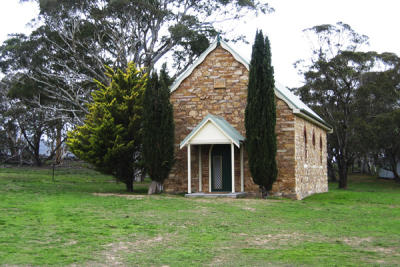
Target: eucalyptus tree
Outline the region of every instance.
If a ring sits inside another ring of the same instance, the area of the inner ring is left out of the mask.
[[[400,57],[392,53],[383,53],[377,55],[377,62],[381,69],[373,71],[364,75],[362,79],[362,85],[357,93],[357,107],[358,119],[356,123],[360,146],[362,150],[367,151],[373,155],[376,160],[383,157],[385,162],[387,162],[395,176],[396,180],[400,183],[400,175],[397,170],[397,164],[400,160]]]
[[[40,37],[43,42],[41,49],[46,52],[46,58],[49,65],[35,70],[40,76],[39,81],[47,85],[45,89],[48,96],[65,102],[60,109],[74,114],[82,122],[83,116],[89,112],[86,108],[87,101],[91,101],[91,92],[93,88],[93,78],[105,84],[109,79],[105,74],[106,70],[103,65],[108,65],[112,68],[126,68],[129,61],[135,62],[138,67],[146,68],[148,72],[159,62],[168,59],[173,63],[177,75],[196,59],[209,46],[209,40],[219,33],[224,33],[222,25],[233,25],[229,22],[245,19],[248,13],[265,13],[273,11],[268,5],[257,0],[96,0],[70,0],[66,1],[52,0],[24,0],[38,2],[40,9],[39,19],[44,25],[40,31]],[[242,39],[241,35],[233,39]]]
[[[321,25],[315,26],[304,31],[308,37],[313,47],[311,59],[307,61],[297,62],[297,67],[300,67],[305,79],[305,85],[297,89],[297,93],[301,96],[302,100],[312,106],[333,128],[333,134],[328,136],[329,148],[337,162],[339,174],[339,188],[347,188],[347,173],[348,167],[352,164],[354,157],[354,151],[351,147],[355,137],[354,132],[352,128],[355,117],[353,110],[355,92],[360,85],[360,80],[361,74],[367,71],[371,68],[371,57],[367,54],[356,51],[360,47],[368,43],[368,37],[357,33],[348,25],[340,22],[335,25]]]
[[[27,147],[24,150],[29,154],[35,165],[40,166],[42,165],[42,155],[40,155],[40,148],[45,136],[50,137],[49,133],[51,133],[53,129],[61,128],[64,126],[60,124],[61,118],[57,116],[57,113],[42,109],[30,101],[37,96],[40,87],[35,80],[30,79],[29,77],[18,73],[17,75],[4,78],[2,82],[5,87],[7,94],[8,104],[3,114],[7,119],[7,123],[15,125],[15,131],[22,135]],[[52,158],[60,149],[63,141],[60,141],[49,153],[48,160]],[[39,100],[43,103],[49,102],[49,100],[43,97]],[[15,134],[11,132],[9,133],[10,139]],[[55,137],[61,139],[61,136]]]
[[[41,165],[41,161],[39,153],[39,146],[44,135],[50,136],[49,134],[56,128],[59,135],[55,138],[59,141],[50,154],[50,158],[61,151],[61,147],[65,138],[61,136],[64,132],[60,131],[66,122],[71,122],[73,116],[69,113],[60,112],[66,107],[64,100],[57,98],[45,92],[56,90],[63,90],[68,86],[54,79],[45,79],[46,75],[41,70],[46,69],[55,75],[58,71],[52,63],[50,55],[47,52],[47,44],[43,38],[43,27],[35,31],[29,36],[19,34],[13,35],[7,40],[3,44],[0,48],[0,69],[6,75],[2,80],[2,89],[10,103],[7,108],[6,113],[9,119],[17,124],[18,130],[23,136],[27,143],[27,149],[33,158],[36,165]]]
[[[300,68],[305,78],[305,85],[296,89],[303,101],[307,103],[333,127],[333,133],[328,136],[328,149],[332,154],[330,159],[335,159],[338,167],[339,181],[339,188],[347,189],[347,179],[348,169],[360,153],[372,152],[372,146],[366,147],[362,137],[363,130],[367,129],[361,125],[369,122],[378,111],[366,110],[362,103],[362,92],[369,83],[365,78],[377,69],[381,71],[381,63],[389,62],[389,58],[383,54],[379,54],[375,52],[360,52],[361,48],[368,44],[368,37],[355,32],[349,25],[340,22],[335,25],[320,25],[305,30],[313,48],[310,60],[297,62],[296,66]]]

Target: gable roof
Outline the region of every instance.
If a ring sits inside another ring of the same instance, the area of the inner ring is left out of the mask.
[[[227,122],[224,118],[210,114],[209,114],[190,132],[180,144],[180,148],[182,148],[187,144],[189,143],[192,138],[196,136],[196,134],[200,132],[205,125],[209,122],[211,123],[219,130],[233,143],[238,147],[240,147],[240,142],[243,142],[245,139],[234,127]]]
[[[317,114],[310,108],[288,89],[279,83],[275,81],[275,95],[286,103],[293,111],[293,113],[303,118],[308,120],[326,130],[331,133],[333,128],[328,124]],[[175,91],[184,80],[193,72],[195,68],[201,64],[210,53],[220,45],[220,46],[226,50],[239,62],[249,71],[249,62],[245,59],[232,48],[223,40],[221,38],[217,37],[214,41],[199,57],[192,65],[177,78],[170,88],[171,92]]]

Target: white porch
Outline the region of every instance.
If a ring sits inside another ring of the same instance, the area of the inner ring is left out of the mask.
[[[208,114],[180,144],[180,148],[187,147],[187,192],[186,196],[191,197],[241,197],[245,195],[244,190],[244,186],[243,145],[244,137],[223,118]],[[208,188],[204,191],[203,182],[203,170],[206,165],[208,168]],[[240,174],[235,173],[235,151],[239,150]],[[198,174],[193,176],[192,167],[192,161],[197,157]],[[237,178],[240,179],[240,189],[235,188]],[[208,154],[208,164],[203,162],[205,154]],[[192,186],[192,180],[197,180],[197,186]],[[196,152],[192,154],[192,147],[196,147]],[[208,151],[203,150],[208,147]]]

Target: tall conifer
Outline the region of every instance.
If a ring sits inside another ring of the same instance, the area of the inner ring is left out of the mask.
[[[260,187],[263,197],[267,196],[277,176],[276,151],[277,150],[275,129],[276,121],[276,110],[275,101],[273,68],[271,64],[271,59],[270,44],[267,36],[264,40],[262,31],[257,31],[254,44],[252,50],[252,56],[250,65],[247,104],[245,112],[246,141],[246,145],[249,161],[249,165],[253,180]]]
[[[149,188],[148,194],[158,193],[162,191],[164,179],[167,179],[174,161],[174,132],[173,109],[169,100],[170,94],[169,86],[170,81],[164,65],[160,73],[160,77],[155,73],[152,74],[148,82],[144,99],[144,124],[143,131],[144,135],[143,144],[143,153],[145,169],[153,181]]]
[[[94,165],[96,169],[104,173],[113,175],[118,180],[126,184],[127,191],[132,192],[134,176],[137,171],[141,170],[142,125],[143,103],[143,96],[146,84],[147,76],[131,62],[128,66],[125,72],[119,69],[116,71],[108,67],[106,74],[112,80],[107,85],[97,82],[99,88],[92,93],[93,98],[93,102],[88,105],[89,115],[88,113],[83,125],[68,133],[68,145],[72,152],[79,158]]]

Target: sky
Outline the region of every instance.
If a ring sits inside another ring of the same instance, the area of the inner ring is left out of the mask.
[[[303,33],[303,29],[322,24],[333,24],[339,21],[349,24],[356,32],[369,36],[370,46],[366,49],[381,52],[393,52],[400,56],[400,18],[399,14],[400,8],[400,0],[292,0],[269,0],[268,2],[276,11],[272,13],[250,19],[247,24],[236,22],[235,32],[246,35],[250,44],[236,44],[230,45],[246,58],[250,58],[252,44],[257,28],[262,29],[264,34],[268,35],[271,43],[272,61],[275,71],[275,79],[285,86],[292,87],[301,86],[303,81],[297,70],[293,67],[293,63],[300,59],[306,59],[310,57],[311,50],[310,45]],[[38,14],[39,10],[35,3],[26,3],[20,4],[18,0],[0,0],[0,42],[4,41],[9,33],[29,33],[31,29],[27,24]]]

